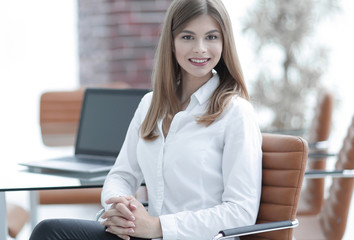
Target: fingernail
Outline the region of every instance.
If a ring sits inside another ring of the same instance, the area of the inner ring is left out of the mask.
[[[134,223],[130,223],[130,227],[135,227],[135,224]]]
[[[133,229],[129,229],[129,233],[134,233],[134,230]]]
[[[135,221],[135,217],[133,216],[131,216],[131,220],[134,221]]]

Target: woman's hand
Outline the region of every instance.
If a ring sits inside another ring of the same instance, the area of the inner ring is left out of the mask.
[[[131,238],[128,236],[134,233],[135,222],[135,217],[130,208],[130,202],[133,197],[129,196],[125,197],[121,196],[117,197],[111,198],[106,201],[107,204],[112,204],[111,208],[104,213],[101,218],[105,220],[101,224],[107,227],[106,231],[115,234],[121,238],[127,240]]]
[[[145,238],[158,238],[162,237],[162,231],[159,217],[153,217],[147,212],[145,208],[139,201],[134,198],[133,197],[130,201],[130,208],[135,217],[135,222],[134,233],[129,235],[136,237]]]
[[[144,238],[155,238],[162,237],[162,232],[159,218],[150,216],[143,205],[133,197],[120,197],[107,200],[106,204],[113,204],[111,209],[102,215],[102,218],[108,218],[103,224],[107,227],[107,231],[117,235],[121,238],[126,239],[130,239],[129,236]]]

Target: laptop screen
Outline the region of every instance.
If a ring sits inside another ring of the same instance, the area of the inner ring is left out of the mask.
[[[76,143],[75,154],[81,154],[107,156],[117,157],[117,156],[124,141],[130,122],[141,99],[149,90],[137,89],[87,89],[85,92],[81,113]]]

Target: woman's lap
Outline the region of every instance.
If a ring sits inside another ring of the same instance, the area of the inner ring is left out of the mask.
[[[105,227],[100,224],[99,222],[95,221],[76,219],[49,219],[41,222],[36,226],[31,235],[30,240],[119,240],[120,238],[115,235],[109,233],[105,231]],[[133,240],[134,238],[130,238]]]

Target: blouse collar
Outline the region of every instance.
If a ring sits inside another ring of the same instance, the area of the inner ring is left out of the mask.
[[[215,71],[213,74],[213,77],[210,79],[194,93],[193,93],[192,97],[196,98],[196,99],[199,103],[201,105],[203,104],[210,99],[212,95],[217,88],[219,84],[219,76]]]

